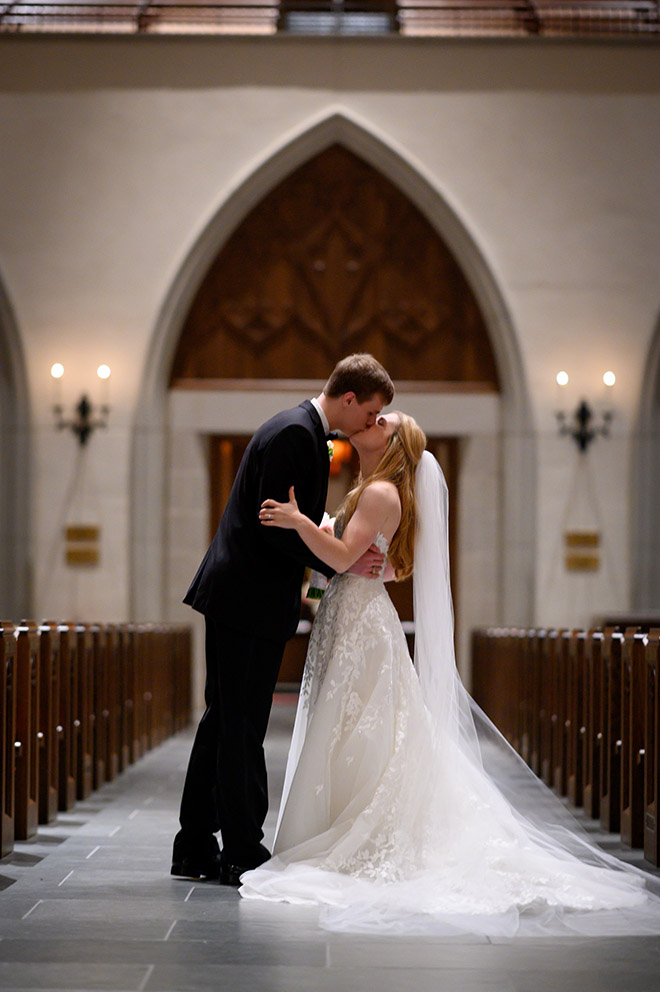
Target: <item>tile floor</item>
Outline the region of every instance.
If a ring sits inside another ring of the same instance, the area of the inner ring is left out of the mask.
[[[388,939],[330,934],[318,928],[316,910],[241,901],[236,891],[211,883],[192,883],[169,876],[171,841],[177,826],[177,807],[192,737],[189,731],[169,741],[48,827],[41,827],[34,841],[17,844],[14,854],[0,863],[0,990],[115,990],[119,992],[196,992],[200,990],[311,992],[416,990],[422,992],[660,992],[660,938],[490,941],[486,939]],[[278,696],[266,745],[274,797],[279,793],[296,698]],[[276,813],[274,802],[267,823],[267,840],[272,836]]]

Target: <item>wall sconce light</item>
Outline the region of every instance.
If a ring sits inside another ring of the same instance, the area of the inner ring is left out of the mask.
[[[587,401],[583,399],[578,405],[571,417],[564,411],[557,411],[556,415],[559,427],[559,436],[570,436],[578,446],[580,453],[584,453],[594,439],[598,436],[608,437],[610,426],[613,416],[613,410],[608,407],[602,412],[600,423],[596,422],[596,416]],[[616,375],[611,371],[606,371],[602,378],[607,392],[613,387],[616,381]],[[568,384],[569,376],[565,371],[559,371],[556,376],[557,387],[563,388]]]
[[[84,446],[95,429],[107,427],[110,408],[108,404],[110,367],[104,364],[98,366],[97,374],[104,384],[103,393],[103,401],[100,407],[100,417],[93,417],[94,407],[84,393],[74,409],[75,416],[68,420],[64,416],[64,408],[61,402],[61,380],[64,374],[64,366],[60,363],[55,363],[51,368],[51,375],[55,383],[55,401],[53,405],[53,412],[56,430],[69,429],[77,436],[80,445]]]

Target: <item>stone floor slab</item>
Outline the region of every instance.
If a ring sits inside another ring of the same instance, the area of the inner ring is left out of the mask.
[[[125,992],[138,992],[147,977],[148,969],[141,965],[101,964],[87,964],[83,970],[79,965],[50,962],[46,964],[27,962],[19,964],[0,962],[0,987],[4,989],[10,986],[15,989],[44,990],[66,990],[70,992],[81,989],[94,990],[125,990]]]

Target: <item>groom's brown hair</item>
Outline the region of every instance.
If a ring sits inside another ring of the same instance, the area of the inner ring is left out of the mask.
[[[336,398],[348,392],[354,392],[359,403],[363,403],[377,393],[381,395],[384,401],[384,405],[388,405],[392,402],[394,395],[394,386],[390,377],[386,370],[370,353],[357,353],[343,358],[336,366],[322,391],[330,398]]]

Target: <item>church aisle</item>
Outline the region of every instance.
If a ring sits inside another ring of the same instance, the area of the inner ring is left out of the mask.
[[[241,901],[236,891],[211,883],[194,883],[169,876],[171,842],[177,827],[177,809],[193,732],[189,731],[170,740],[50,826],[40,828],[35,841],[17,844],[14,854],[0,862],[0,983],[2,990],[115,990],[121,992],[194,992],[200,990],[315,992],[414,989],[418,992],[557,992],[657,992],[660,969],[660,941],[655,937],[605,940],[489,941],[484,938],[440,939],[385,939],[329,934],[317,927],[317,910]],[[277,696],[266,744],[274,798],[279,793],[295,704],[294,696]],[[267,842],[271,842],[276,813],[274,802],[267,824]]]

